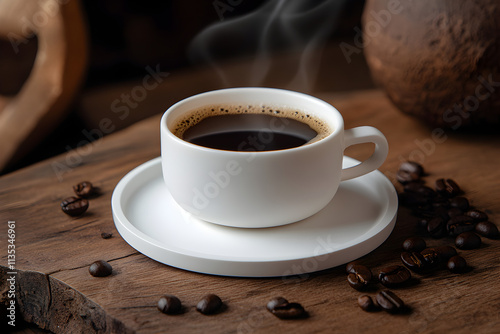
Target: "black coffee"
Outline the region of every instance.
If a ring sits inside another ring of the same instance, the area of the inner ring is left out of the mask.
[[[289,149],[319,140],[329,134],[330,129],[319,120],[301,111],[285,108],[275,108],[268,106],[254,106],[221,105],[217,106],[208,106],[193,111],[175,124],[174,134],[183,139],[194,144],[215,149],[238,151],[267,151]]]

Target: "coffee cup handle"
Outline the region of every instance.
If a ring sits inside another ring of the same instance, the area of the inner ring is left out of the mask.
[[[344,149],[353,145],[365,143],[375,143],[375,149],[372,155],[367,159],[359,164],[342,170],[341,179],[343,181],[355,178],[371,172],[381,166],[385,160],[388,154],[388,142],[384,135],[376,128],[368,126],[362,126],[350,129],[344,131]]]

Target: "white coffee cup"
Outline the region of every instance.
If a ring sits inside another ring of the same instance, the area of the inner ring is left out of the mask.
[[[333,199],[340,182],[366,174],[378,168],[384,161],[388,152],[387,140],[381,132],[373,127],[363,126],[345,130],[342,116],[333,106],[319,99],[302,93],[272,88],[230,88],[203,93],[185,99],[171,106],[164,114],[161,121],[161,149],[163,178],[172,197],[181,207],[195,217],[212,223],[234,227],[253,228],[273,227],[297,222],[317,213]],[[174,134],[176,128],[182,118],[196,110],[211,105],[261,105],[292,109],[322,122],[329,130],[324,138],[301,146],[273,151],[234,151],[211,148],[194,144]],[[342,169],[343,153],[346,147],[361,143],[375,143],[375,151],[368,159],[353,167]]]

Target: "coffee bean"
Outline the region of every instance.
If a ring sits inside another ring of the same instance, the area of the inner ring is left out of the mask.
[[[478,235],[473,232],[469,231],[470,232],[464,232],[457,236],[455,240],[455,244],[457,248],[466,250],[475,249],[479,248],[481,245],[481,239]]]
[[[440,194],[447,197],[453,197],[461,193],[461,189],[460,188],[454,180],[450,179],[445,179],[441,178],[441,179],[436,180],[435,187],[436,187],[436,191]]]
[[[418,176],[418,178],[424,176],[424,171],[423,167],[419,163],[412,161],[406,161],[401,163],[399,167],[399,171],[404,171],[410,173],[412,173]]]
[[[410,182],[414,182],[420,179],[420,177],[418,174],[406,171],[400,170],[396,173],[396,177],[397,181],[404,185],[410,183]]]
[[[424,205],[428,203],[428,198],[427,198],[421,194],[417,193],[404,192],[399,194],[398,193],[398,198],[399,202],[402,206],[409,207],[416,207]]]
[[[428,268],[432,268],[437,266],[440,262],[440,258],[438,254],[434,248],[426,248],[420,253],[423,255],[425,262],[426,260],[427,266]]]
[[[176,296],[172,295],[165,295],[160,298],[158,302],[157,307],[160,311],[166,314],[179,314],[182,308],[181,302]]]
[[[387,290],[383,290],[376,294],[376,300],[379,306],[386,311],[390,313],[395,313],[399,312],[404,309],[404,302],[395,294],[391,291]]]
[[[419,182],[410,182],[404,186],[404,191],[408,193],[413,193],[421,195],[429,199],[435,198],[437,195],[435,191],[431,188],[426,186]]]
[[[110,239],[112,237],[112,233],[103,232],[102,234],[101,232],[101,238],[106,239]]]
[[[446,226],[449,235],[454,236],[456,236],[464,232],[470,231],[474,231],[475,225],[472,218],[468,216],[463,215],[459,215],[459,216],[452,217],[448,222]]]
[[[404,265],[409,269],[413,271],[418,273],[423,271],[427,268],[427,263],[424,257],[421,253],[415,252],[402,252],[400,257]]]
[[[491,222],[487,221],[483,221],[478,223],[475,227],[475,231],[480,235],[490,239],[499,239],[500,235],[499,231],[496,225]]]
[[[82,214],[88,209],[89,205],[89,204],[88,200],[81,198],[72,197],[68,197],[61,202],[61,208],[63,212],[71,216],[78,216]]]
[[[285,304],[280,304],[275,306],[270,312],[277,317],[281,319],[298,319],[307,317],[307,313],[301,304],[297,303],[283,303]]]
[[[372,274],[369,268],[363,265],[355,264],[349,266],[347,280],[350,286],[357,290],[362,290],[366,288],[370,283],[372,279]]]
[[[451,207],[447,212],[448,216],[451,218],[458,216],[464,215],[464,211],[458,208],[454,207]]]
[[[447,246],[439,246],[432,248],[435,253],[436,255],[437,253],[438,260],[443,263],[447,261],[452,257],[458,254],[455,248],[451,246],[445,245]]]
[[[96,188],[91,184],[93,183],[86,181],[84,181],[72,187],[76,195],[80,197],[87,198],[92,196],[96,194],[97,192]]]
[[[461,273],[466,271],[467,269],[467,265],[466,260],[462,257],[458,255],[455,255],[449,259],[447,263],[447,267],[451,272],[456,273]]]
[[[398,265],[392,265],[394,266],[389,266],[380,270],[378,278],[380,283],[387,287],[396,287],[402,285],[411,279],[411,274],[409,270],[402,266]]]
[[[268,311],[272,312],[276,306],[286,304],[288,304],[288,300],[282,297],[276,297],[272,299],[267,303],[266,307],[268,310]]]
[[[108,276],[112,274],[112,266],[107,262],[103,260],[98,260],[90,265],[89,270],[89,272],[92,276],[97,277],[104,277]]]
[[[198,312],[199,312],[205,315],[209,315],[217,313],[221,308],[223,304],[221,298],[214,294],[207,294],[199,301],[196,308]]]
[[[367,295],[362,295],[358,297],[358,303],[359,307],[365,311],[369,312],[377,310],[378,307],[377,306],[373,301],[371,297]]]
[[[428,222],[427,226],[427,230],[431,237],[436,238],[441,238],[445,236],[446,234],[446,228],[445,221],[443,218],[439,217],[435,217]]]
[[[402,245],[403,249],[408,252],[420,252],[424,249],[426,248],[426,243],[424,239],[419,237],[411,237],[404,240],[404,241]]]
[[[471,217],[476,223],[478,222],[487,221],[488,219],[488,215],[484,212],[479,210],[473,209],[466,212],[465,215]]]
[[[458,196],[457,197],[451,198],[450,201],[450,206],[453,208],[457,208],[463,211],[465,211],[469,209],[469,202],[467,198]]]

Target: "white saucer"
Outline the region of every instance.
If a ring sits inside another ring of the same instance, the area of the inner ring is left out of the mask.
[[[248,229],[221,226],[196,219],[179,207],[172,198],[163,181],[160,158],[156,158],[141,165],[130,172],[117,184],[112,197],[113,218],[117,229],[126,242],[143,254],[164,264],[196,272],[219,275],[253,277],[267,277],[297,275],[322,270],[343,264],[365,255],[383,243],[390,234],[395,224],[397,209],[397,195],[393,185],[381,172],[375,171],[352,180],[342,182],[336,196],[328,206],[310,218],[288,225],[270,228]],[[344,166],[357,164],[356,160],[344,157]]]

